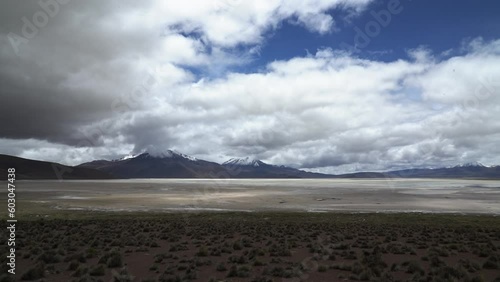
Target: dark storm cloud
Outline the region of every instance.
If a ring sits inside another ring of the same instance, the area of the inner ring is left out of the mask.
[[[78,128],[110,116],[112,99],[84,92],[80,95],[68,94],[71,90],[59,89],[51,85],[28,84],[12,80],[8,81],[1,77],[0,82],[3,86],[0,90],[0,120],[9,121],[2,124],[2,138],[25,139],[30,138],[45,139],[53,142],[73,145],[77,145],[81,138],[85,137],[83,133],[78,133]]]
[[[3,49],[0,55],[0,100],[0,119],[10,121],[2,124],[2,138],[23,139],[33,138],[63,144],[93,146],[102,145],[102,135],[91,137],[89,132],[85,132],[84,127],[108,118],[113,118],[116,114],[113,104],[126,89],[123,85],[129,83],[130,66],[119,63],[112,63],[120,49],[116,46],[120,41],[112,42],[113,34],[103,35],[101,23],[92,21],[92,17],[101,14],[108,14],[113,5],[109,3],[90,7],[92,12],[78,1],[71,1],[67,3],[52,1],[9,1],[2,3],[3,7],[0,17],[0,41]]]

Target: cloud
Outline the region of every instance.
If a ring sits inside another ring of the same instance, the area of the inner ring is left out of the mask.
[[[408,52],[410,57],[387,62],[360,58],[350,53],[325,48],[307,56],[271,62],[257,72],[235,72],[233,67],[251,63],[270,31],[277,31],[284,21],[295,23],[314,33],[325,34],[338,28],[329,10],[345,9],[351,13],[361,13],[371,1],[312,0],[308,1],[252,1],[230,0],[177,2],[152,1],[72,1],[59,6],[60,10],[32,38],[18,46],[18,53],[14,52],[9,34],[23,35],[23,17],[30,18],[41,9],[37,2],[8,1],[0,14],[0,100],[1,129],[0,146],[3,153],[75,164],[97,158],[114,158],[151,147],[173,149],[204,159],[222,162],[230,157],[251,155],[269,162],[327,172],[343,172],[355,170],[379,170],[417,166],[435,166],[475,160],[500,164],[498,143],[500,137],[499,106],[500,41],[488,42],[476,39],[460,46],[445,59],[428,48],[417,46]]]
[[[303,1],[297,6],[283,6],[281,1],[253,1],[227,0],[175,2],[171,1],[144,1],[139,4],[135,1],[89,1],[85,2],[54,0],[23,2],[10,0],[5,3],[0,16],[0,66],[1,97],[0,117],[11,122],[4,126],[3,137],[12,139],[35,138],[71,145],[78,145],[85,136],[85,127],[108,118],[115,119],[116,113],[125,109],[132,111],[148,108],[155,98],[146,99],[154,89],[148,89],[140,99],[134,99],[134,91],[144,87],[144,77],[155,75],[155,90],[170,93],[169,88],[179,83],[190,83],[195,76],[189,67],[199,68],[217,76],[225,73],[227,67],[248,62],[251,58],[243,58],[234,48],[248,43],[253,48],[262,41],[264,32],[278,27],[279,23],[289,17],[302,14],[303,8],[309,15],[322,14],[329,9],[340,5],[343,1]],[[350,7],[364,6],[368,0],[350,4],[342,4]],[[97,139],[92,145],[103,145]],[[314,29],[313,23],[307,23],[308,28]]]
[[[497,120],[498,108],[494,102],[498,95],[499,85],[490,79],[486,85],[476,82],[481,75],[488,77],[496,74],[496,52],[473,51],[462,56],[439,61],[424,58],[383,62],[360,59],[345,53],[322,50],[313,56],[269,63],[266,72],[247,74],[233,73],[224,78],[206,81],[176,88],[172,99],[164,99],[157,105],[159,109],[154,119],[172,131],[173,135],[182,137],[174,143],[180,151],[198,152],[203,156],[218,160],[221,153],[225,157],[236,155],[254,155],[274,163],[291,165],[304,168],[322,168],[326,171],[334,171],[343,166],[370,168],[376,170],[414,166],[437,166],[478,159],[486,163],[498,163],[498,158],[482,149],[492,150],[500,128]],[[464,107],[460,99],[440,99],[431,97],[433,82],[436,76],[443,76],[438,81],[450,81],[454,74],[441,71],[457,60],[462,62],[456,66],[466,76],[457,85],[464,84],[461,99],[482,99],[472,106]],[[473,90],[467,94],[466,90],[485,85],[491,94],[475,98]],[[477,65],[477,59],[483,64],[484,73],[467,71]],[[486,50],[497,42],[485,43]],[[200,152],[194,148],[205,148]]]

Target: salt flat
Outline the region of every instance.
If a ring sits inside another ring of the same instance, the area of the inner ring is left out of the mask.
[[[500,181],[439,179],[251,179],[134,179],[128,180],[70,181],[18,181],[16,189],[18,201],[22,201],[27,205],[47,205],[54,209],[83,210],[98,210],[121,211],[125,210],[184,211],[222,211],[226,210],[239,211],[303,211],[318,212],[337,211],[360,212],[415,212],[500,214]]]

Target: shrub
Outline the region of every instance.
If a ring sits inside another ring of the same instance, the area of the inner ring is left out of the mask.
[[[272,280],[270,279],[268,279],[264,277],[255,277],[257,278],[253,278],[253,280],[250,281],[252,282],[272,282]]]
[[[85,263],[86,261],[86,256],[82,253],[79,253],[68,256],[65,259],[66,263],[68,261],[76,260],[80,262],[81,263]]]
[[[84,265],[80,265],[73,274],[72,276],[77,277],[78,277],[82,276],[88,272],[88,267]]]
[[[227,277],[236,277],[238,273],[237,270],[237,268],[234,264],[230,269],[228,274]]]
[[[228,277],[246,277],[250,276],[250,271],[249,267],[245,266],[240,266],[238,267],[234,265],[230,268],[229,274],[228,272]]]
[[[466,276],[466,272],[462,269],[457,269],[453,267],[447,266],[443,266],[438,268],[438,269],[433,271],[436,276],[438,276],[440,282],[441,281],[456,281]]]
[[[468,282],[482,282],[484,281],[482,277],[478,276],[475,276],[466,280]],[[494,281],[500,281],[500,278],[498,278]]]
[[[183,280],[193,280],[197,279],[197,275],[196,271],[189,269],[186,271],[186,275],[183,278]]]
[[[73,271],[77,269],[80,263],[78,261],[74,260],[72,261],[71,261],[68,267],[68,270]]]
[[[352,270],[351,271],[355,274],[359,274],[363,271],[363,267],[362,266],[359,262],[355,262],[352,266]]]
[[[34,267],[30,269],[22,275],[21,279],[24,280],[34,280],[39,279],[44,277],[44,266],[41,264],[39,264]]]
[[[407,266],[407,268],[406,272],[409,273],[413,274],[414,273],[418,273],[422,275],[425,273],[424,270],[417,261],[410,261]]]
[[[373,274],[371,270],[370,269],[366,269],[360,273],[359,278],[362,281],[366,281],[370,280]]]
[[[124,269],[121,269],[119,273],[118,273],[114,271],[112,272],[113,280],[114,281],[126,282],[130,282],[134,280],[134,276],[130,275],[125,267]]]
[[[275,277],[277,277],[290,278],[294,276],[294,272],[291,270],[284,269],[283,267],[278,266],[271,269],[270,274]]]
[[[256,266],[263,266],[267,264],[265,263],[260,260],[256,258],[254,261],[253,265]]]
[[[200,247],[196,255],[202,257],[206,257],[208,255],[208,251],[207,251],[206,247]]]
[[[217,271],[222,272],[227,270],[227,269],[224,263],[222,263],[222,262],[218,264],[216,268]]]
[[[497,263],[493,261],[488,259],[483,265],[483,268],[486,269],[498,269],[498,263]]]
[[[86,254],[87,252],[86,258],[91,258],[96,257],[98,253],[97,249],[96,249],[92,247],[91,247],[87,249]]]
[[[242,248],[241,243],[238,241],[237,241],[233,243],[233,249],[236,250],[241,250]]]
[[[54,252],[45,252],[39,256],[38,260],[47,264],[51,264],[60,262],[62,261],[62,257]]]
[[[104,276],[105,274],[105,268],[103,264],[99,264],[90,270],[89,274],[92,276]]]
[[[123,260],[121,254],[117,253],[112,253],[109,258],[108,258],[106,263],[109,268],[113,268],[120,267],[123,265]]]

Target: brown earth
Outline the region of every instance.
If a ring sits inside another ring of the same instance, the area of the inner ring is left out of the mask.
[[[82,212],[82,218],[73,220],[57,219],[24,220],[18,223],[17,238],[17,260],[15,280],[58,281],[359,281],[500,281],[500,218],[491,216],[434,215],[412,214],[350,214],[330,213],[324,214],[290,213],[209,213],[142,214],[91,214]],[[3,274],[0,281],[8,281],[15,277]],[[5,255],[3,256],[2,273],[6,273]]]

